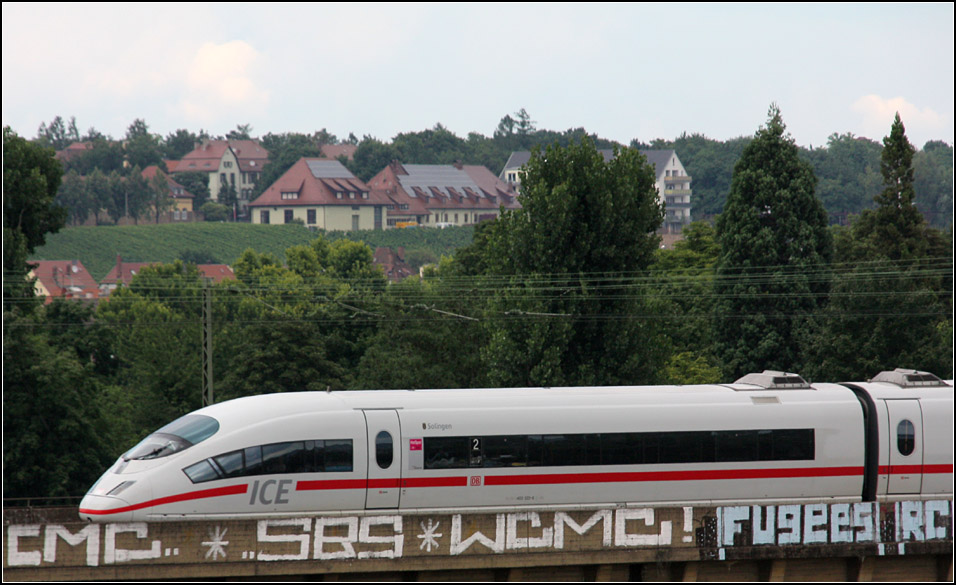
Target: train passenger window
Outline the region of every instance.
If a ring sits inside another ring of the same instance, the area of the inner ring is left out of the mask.
[[[261,446],[255,446],[244,449],[245,467],[243,475],[248,476],[258,475],[262,474],[262,463]]]
[[[586,446],[586,465],[601,465],[601,434],[588,434],[586,435],[578,435],[585,440]]]
[[[661,445],[661,463],[680,463],[701,462],[701,443],[696,433],[689,432],[660,433]]]
[[[348,439],[341,440],[324,440],[324,456],[325,466],[324,470],[327,472],[351,472],[353,469],[353,454],[352,441]]]
[[[299,441],[256,446],[219,455],[195,464],[183,470],[194,484],[219,479],[281,473],[350,472],[353,468],[352,440],[347,439],[331,440]]]
[[[569,466],[586,465],[586,448],[584,435],[543,435],[541,439],[541,466]]]
[[[915,449],[915,427],[911,421],[904,419],[898,424],[897,431],[897,447],[900,454],[907,456],[912,454]]]
[[[753,461],[757,460],[758,452],[758,431],[718,431],[712,433],[714,456],[713,460],[719,462],[732,462]]]
[[[426,437],[424,441],[425,469],[444,469],[465,468],[469,467],[469,437]]]
[[[303,447],[303,442],[290,442],[286,443],[277,443],[262,446],[262,461],[263,463],[262,474],[275,474],[301,472],[301,465],[296,465],[300,463]]]
[[[208,460],[203,460],[182,470],[194,484],[219,479],[219,475],[217,471]]]
[[[305,448],[306,441],[292,443],[293,447],[286,455],[286,473],[307,473],[315,471],[313,460],[312,453]]]
[[[601,447],[601,463],[605,465],[631,465],[643,463],[643,443],[640,433],[611,433],[600,435]]]
[[[813,460],[815,454],[814,433],[813,429],[779,429],[773,431],[773,460],[779,461],[786,460]]]
[[[661,433],[642,433],[643,451],[643,456],[642,463],[649,464],[666,463],[667,461],[661,458],[661,442],[660,437]]]
[[[392,436],[386,431],[380,431],[376,437],[375,443],[376,449],[376,461],[379,467],[383,469],[389,468],[393,461],[393,443]]]
[[[214,457],[214,461],[222,471],[224,477],[239,477],[244,475],[243,452],[240,450]]]
[[[325,470],[324,441],[318,440],[316,441],[306,441],[305,445],[307,453],[307,458],[311,460],[311,469],[317,472],[321,472]]]
[[[470,467],[482,467],[482,439],[479,437],[468,437],[470,449],[469,458],[469,463]]]
[[[508,467],[525,466],[527,459],[527,436],[514,435],[516,436],[496,436],[484,437],[483,456],[483,467]]]
[[[769,461],[773,460],[773,436],[774,432],[770,430],[759,430],[757,433],[757,455],[759,461]]]

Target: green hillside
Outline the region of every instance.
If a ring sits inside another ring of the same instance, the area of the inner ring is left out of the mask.
[[[80,260],[96,281],[102,279],[115,264],[117,255],[129,262],[170,262],[183,257],[206,257],[210,263],[232,264],[246,248],[252,248],[259,252],[271,253],[283,259],[285,249],[293,245],[304,244],[315,238],[318,234],[298,225],[258,225],[235,223],[191,223],[153,225],[80,227],[66,228],[55,234],[48,235],[45,244],[31,256],[29,260]],[[383,246],[392,247],[403,246],[408,250],[425,249],[437,256],[450,253],[455,249],[471,242],[473,230],[470,226],[440,230],[432,228],[349,232],[330,232],[325,235],[332,240],[344,238],[363,241],[372,247]]]

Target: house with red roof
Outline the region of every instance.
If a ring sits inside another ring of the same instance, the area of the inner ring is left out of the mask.
[[[63,163],[68,163],[89,151],[94,147],[92,141],[81,142],[77,141],[72,143],[64,149],[55,152],[55,158]]]
[[[106,298],[120,285],[128,287],[132,282],[133,278],[146,266],[162,264],[161,262],[124,262],[119,254],[117,257],[117,262],[99,283],[99,293],[101,298]],[[226,264],[202,264],[197,266],[200,276],[214,283],[218,283],[228,279],[235,279],[234,271]]]
[[[30,263],[36,265],[29,273],[28,278],[36,278],[35,289],[37,295],[46,297],[45,303],[50,303],[56,297],[84,300],[94,300],[99,298],[99,290],[96,282],[79,260],[66,260],[56,261],[42,260]]]
[[[234,188],[241,208],[245,208],[250,200],[263,168],[269,159],[269,152],[255,140],[206,140],[174,165],[174,173],[191,172],[203,172],[209,175],[210,200],[219,201],[219,192],[229,184]]]
[[[404,164],[394,161],[370,180],[368,184],[373,191],[383,191],[393,203],[387,214],[387,226],[394,227],[401,223],[440,227],[451,225],[467,225],[498,217],[501,208],[512,209],[520,207],[515,190],[483,166],[455,164],[451,165],[424,165]]]
[[[173,202],[173,207],[170,214],[173,221],[186,221],[194,219],[193,211],[194,211],[193,205],[194,195],[186,190],[186,188],[161,170],[155,165],[150,165],[141,171],[142,176],[152,183],[157,175],[161,175],[165,180],[168,186],[169,191],[169,195]]]
[[[230,266],[223,264],[202,264],[196,266],[202,278],[210,280],[213,283],[219,283],[226,280],[235,279],[235,275]]]
[[[392,282],[398,282],[416,273],[414,269],[406,263],[404,247],[400,246],[396,250],[386,247],[377,247],[374,252],[373,257],[374,264],[381,266],[386,277]]]
[[[248,206],[253,224],[284,224],[300,222],[307,226],[321,229],[350,231],[372,229],[383,229],[385,210],[392,202],[381,192],[373,191],[338,161],[318,158],[301,158],[259,197]]]
[[[341,156],[343,156],[350,161],[354,159],[354,154],[357,149],[357,145],[346,143],[342,144],[323,144],[320,149],[322,157],[329,159],[337,159]]]

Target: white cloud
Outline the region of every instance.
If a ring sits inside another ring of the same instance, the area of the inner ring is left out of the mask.
[[[924,141],[946,135],[947,122],[945,118],[931,108],[921,108],[907,101],[903,97],[885,98],[871,93],[860,98],[851,105],[851,109],[862,116],[861,125],[861,135],[877,138],[888,135],[895,116],[898,111],[906,129],[907,134],[914,146],[921,147]]]
[[[255,75],[263,61],[255,48],[243,41],[231,41],[220,44],[206,42],[196,52],[186,70],[183,90],[184,94],[178,107],[190,121],[210,125],[225,118],[240,115],[250,116],[263,110],[269,104],[270,92],[256,84]]]

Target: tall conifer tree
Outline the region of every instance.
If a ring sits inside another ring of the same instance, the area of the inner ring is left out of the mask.
[[[928,227],[915,205],[913,161],[915,150],[906,137],[903,123],[897,113],[888,137],[884,138],[881,165],[884,187],[874,198],[878,208],[864,211],[849,231],[842,232],[836,245],[836,259],[843,272],[835,280],[830,304],[820,320],[808,345],[809,363],[807,374],[816,379],[866,379],[882,371],[900,367],[926,370],[945,377],[952,376],[952,244],[939,232]]]
[[[809,164],[799,158],[797,145],[786,131],[778,106],[771,105],[767,126],[760,128],[735,166],[730,192],[723,213],[717,220],[718,236],[721,247],[715,286],[718,299],[715,306],[716,328],[716,352],[722,363],[724,375],[732,379],[746,373],[766,369],[799,370],[802,360],[797,344],[807,317],[816,310],[828,290],[827,266],[831,259],[832,243],[827,228],[826,212],[815,194],[816,179]]]

